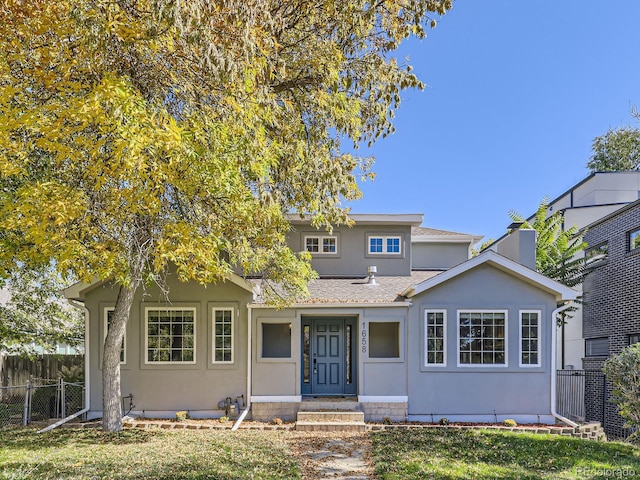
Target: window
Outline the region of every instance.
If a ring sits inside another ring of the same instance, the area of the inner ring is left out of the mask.
[[[233,363],[233,334],[234,322],[233,309],[213,309],[213,363]]]
[[[506,311],[459,311],[459,365],[506,365]]]
[[[640,343],[640,334],[631,334],[633,335],[629,335],[629,345],[633,345],[637,343]]]
[[[368,254],[392,254],[396,255],[401,254],[401,236],[368,236]]]
[[[146,308],[146,363],[157,363],[161,364],[176,363],[195,363],[195,308],[184,309],[180,308],[154,309]]]
[[[587,265],[589,265],[598,262],[598,261],[606,259],[608,255],[608,242],[604,242],[600,244],[590,248],[585,251],[585,256]]]
[[[369,358],[400,358],[400,345],[399,341],[400,337],[399,333],[400,327],[399,322],[369,322]]]
[[[608,337],[601,337],[599,338],[585,339],[585,354],[587,357],[596,356],[608,356],[609,352]]]
[[[291,358],[291,323],[262,323],[262,358]]]
[[[305,236],[305,250],[311,253],[322,254],[337,254],[337,236]]]
[[[436,311],[425,311],[425,366],[437,365],[446,366],[446,311],[442,310]]]
[[[640,228],[636,229],[636,230],[629,232],[628,236],[629,242],[629,251],[640,249]]]
[[[521,349],[520,366],[540,366],[540,312],[536,311],[520,311],[520,343]]]
[[[113,306],[105,308],[104,336],[105,340],[112,320],[114,310]],[[120,354],[120,364],[126,364],[126,332],[124,337],[123,337]]]

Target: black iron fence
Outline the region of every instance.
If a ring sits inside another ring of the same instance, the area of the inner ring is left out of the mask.
[[[52,419],[61,419],[78,412],[82,410],[85,404],[85,392],[84,383],[76,383],[66,382],[62,379],[53,380],[49,379],[32,379],[22,386],[0,387],[0,427],[27,425],[33,422],[47,422]]]

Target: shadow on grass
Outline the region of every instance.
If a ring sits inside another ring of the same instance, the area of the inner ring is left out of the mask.
[[[614,468],[633,470],[640,473],[640,459],[639,450],[631,445],[619,443],[601,443],[559,436],[487,431],[443,429],[429,429],[379,432],[373,435],[373,450],[377,473],[381,479],[406,478],[438,478],[442,479],[489,478],[606,478],[602,477],[581,476],[580,472],[597,471]]]

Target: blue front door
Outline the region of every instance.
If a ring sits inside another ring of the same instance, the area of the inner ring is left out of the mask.
[[[355,337],[353,333],[357,324],[355,317],[315,317],[303,319],[303,377],[302,390],[303,394],[324,395],[343,395],[356,393],[355,375],[356,368],[355,361]]]

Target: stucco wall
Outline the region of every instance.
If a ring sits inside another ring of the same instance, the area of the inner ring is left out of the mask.
[[[516,414],[536,416],[550,416],[551,313],[555,307],[555,301],[552,295],[488,265],[482,265],[413,298],[414,307],[410,310],[409,329],[409,385],[409,415],[430,415],[454,417],[458,415],[470,416]],[[507,365],[483,366],[458,365],[458,313],[459,309],[476,310],[507,310]],[[424,327],[425,310],[442,309],[446,311],[446,366],[425,366]],[[539,310],[541,314],[540,352],[541,360],[539,367],[520,367],[519,310]]]
[[[412,268],[427,269],[425,268],[442,269],[450,268],[466,261],[469,257],[469,244],[461,243],[448,243],[422,242],[412,244]]]

